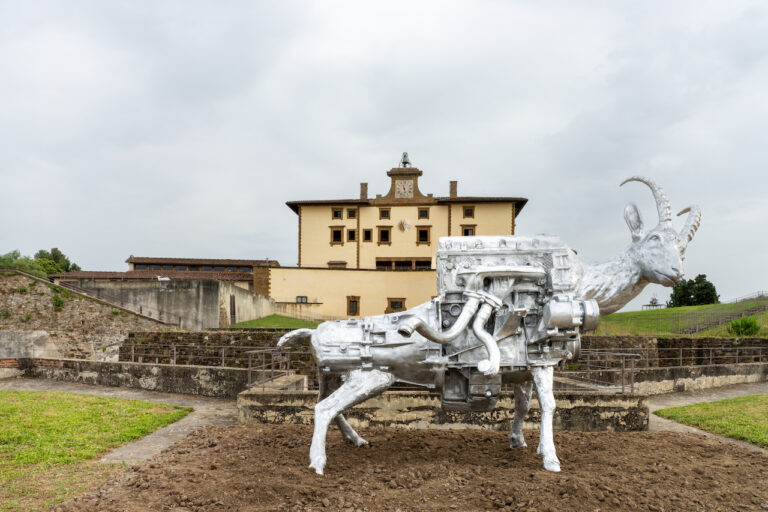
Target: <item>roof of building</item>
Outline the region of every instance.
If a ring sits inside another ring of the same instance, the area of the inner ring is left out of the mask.
[[[194,265],[231,266],[244,266],[271,267],[280,266],[276,260],[226,259],[185,258],[151,257],[140,257],[130,256],[125,263],[154,264]]]
[[[516,203],[516,216],[521,212],[528,200],[527,198],[517,197],[488,197],[461,196],[457,197],[439,197],[431,198],[433,203],[441,204],[450,203],[512,202]],[[337,200],[313,200],[291,201],[285,203],[297,214],[299,206],[320,205],[369,205],[374,204],[374,200],[370,199],[341,199]]]
[[[167,277],[173,280],[210,280],[233,281],[252,281],[254,274],[247,272],[238,272],[172,271],[130,271],[126,272],[106,271],[76,271],[67,273],[49,274],[50,278],[68,279],[116,279],[120,280],[133,279],[154,280],[158,277]]]

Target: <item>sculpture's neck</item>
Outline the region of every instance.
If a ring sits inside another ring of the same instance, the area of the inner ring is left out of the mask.
[[[641,270],[626,251],[611,260],[601,263],[583,266],[583,272],[576,293],[577,298],[585,299],[593,299],[598,302],[601,316],[617,311],[638,295],[649,282],[642,277]]]

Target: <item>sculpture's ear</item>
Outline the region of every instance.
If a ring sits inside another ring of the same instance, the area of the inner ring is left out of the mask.
[[[631,232],[632,238],[635,242],[642,238],[644,227],[642,219],[637,207],[634,203],[629,203],[625,208],[624,214],[625,220]]]

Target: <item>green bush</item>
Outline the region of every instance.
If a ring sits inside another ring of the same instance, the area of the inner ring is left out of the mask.
[[[743,336],[748,336],[755,335],[760,331],[761,327],[759,321],[754,317],[743,317],[731,321],[728,327],[728,332],[734,335]]]
[[[64,305],[64,301],[58,294],[54,294],[52,300],[53,300],[53,304],[55,308],[59,308],[63,306]]]

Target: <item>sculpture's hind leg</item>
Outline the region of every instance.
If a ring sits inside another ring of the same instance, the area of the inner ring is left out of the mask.
[[[532,370],[533,380],[536,390],[540,406],[541,412],[540,439],[537,453],[542,455],[544,468],[549,471],[560,472],[560,464],[556,454],[553,438],[553,430],[552,426],[555,407],[555,402],[553,392],[553,366],[547,367],[537,367]]]
[[[354,446],[361,446],[369,443],[357,433],[349,424],[341,412],[335,417],[334,421],[339,429],[345,442]],[[337,377],[331,377],[321,374],[319,380],[319,387],[318,402],[328,397],[334,391],[340,387],[342,381]]]
[[[391,386],[395,380],[394,376],[388,373],[377,370],[352,370],[343,384],[326,398],[320,401],[315,407],[314,432],[310,452],[310,467],[315,469],[317,473],[322,475],[326,461],[326,455],[325,444],[328,427],[331,421],[344,410],[362,402],[373,396],[379,394]]]
[[[526,447],[523,432],[523,426],[524,420],[529,410],[533,384],[531,380],[527,380],[522,383],[515,384],[514,399],[515,397],[515,413],[511,430],[509,434],[510,448]]]

